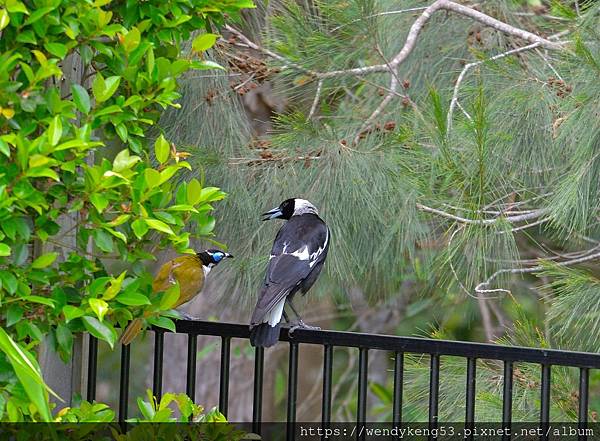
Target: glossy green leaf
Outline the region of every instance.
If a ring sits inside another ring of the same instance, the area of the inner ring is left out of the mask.
[[[155,155],[160,164],[164,163],[168,160],[170,151],[170,147],[168,142],[162,134],[156,140],[154,145]]]
[[[149,228],[171,235],[174,235],[174,233],[170,227],[162,221],[154,219],[146,219],[145,221]]]
[[[21,1],[17,0],[6,0],[5,5],[5,6],[8,11],[8,12],[15,13],[20,12],[28,15],[30,13],[29,12],[26,7]]]
[[[108,253],[113,251],[113,240],[110,235],[106,231],[102,230],[94,230],[93,234],[94,240],[97,246],[103,251]]]
[[[130,169],[134,165],[142,159],[138,156],[134,155],[130,155],[129,149],[124,149],[118,153],[113,161],[113,171],[117,172],[121,172]]]
[[[223,66],[216,62],[208,60],[195,60],[197,61],[193,61],[190,65],[193,69],[200,70],[211,70],[215,69],[222,70],[227,70]]]
[[[41,304],[54,308],[54,302],[52,299],[45,297],[34,295],[30,295],[23,297],[24,298],[22,299],[28,302]]]
[[[64,44],[55,42],[50,42],[52,43],[46,43],[44,46],[47,51],[51,54],[59,58],[59,59],[63,59],[66,57],[68,50],[66,46]]]
[[[147,232],[148,232],[149,228],[145,220],[141,219],[138,219],[133,222],[132,222],[131,226],[134,232],[134,233],[138,239],[142,239]]]
[[[108,323],[103,322],[99,321],[96,317],[88,316],[83,316],[82,320],[87,331],[94,336],[102,340],[107,342],[111,348],[113,348],[117,338],[117,334],[114,328]]]
[[[0,139],[0,153],[4,154],[7,158],[10,158],[10,148],[9,146],[4,140]]]
[[[134,27],[122,37],[121,43],[127,53],[130,53],[139,46],[141,39],[140,31],[135,27]]]
[[[161,310],[168,310],[174,307],[178,300],[180,296],[180,290],[179,283],[175,283],[166,290],[163,294],[161,298],[159,306]]]
[[[3,8],[4,9],[0,9],[0,31],[6,27],[10,22],[10,18],[7,10]]]
[[[58,256],[58,252],[50,252],[40,256],[33,261],[31,265],[32,268],[39,269],[44,268],[49,266],[55,261]]]
[[[148,188],[151,189],[155,188],[156,186],[160,185],[161,177],[160,173],[156,170],[151,168],[147,168],[144,172],[145,180]]]
[[[110,300],[114,298],[118,294],[121,289],[123,281],[128,271],[124,271],[116,278],[112,278],[109,283],[109,287],[105,291],[102,297],[105,300]]]
[[[0,257],[7,256],[8,256],[11,254],[11,250],[10,246],[4,243],[0,243]]]
[[[130,306],[136,306],[147,305],[151,304],[150,300],[144,294],[132,292],[128,293],[125,292],[118,295],[115,299],[120,303]]]
[[[81,309],[77,307],[70,305],[65,305],[62,310],[63,313],[67,322],[85,315],[85,312]]]
[[[207,34],[202,34],[195,37],[192,43],[192,47],[194,51],[198,52],[202,52],[207,50],[212,47],[220,36],[218,34],[206,33]]]
[[[0,328],[0,350],[6,355],[14,370],[27,395],[36,408],[40,415],[42,421],[46,422],[51,420],[51,415],[46,392],[47,387],[43,380],[39,366],[33,357],[29,357],[26,353],[11,337],[4,329]]]
[[[108,311],[109,308],[107,303],[104,300],[96,298],[90,298],[88,301],[91,309],[96,315],[101,322],[102,322],[105,315]]]
[[[8,327],[12,326],[18,322],[19,322],[22,317],[24,313],[24,309],[20,306],[16,304],[12,304],[8,309],[6,315],[6,326]]]
[[[101,213],[105,210],[109,203],[110,202],[106,195],[102,193],[92,193],[89,197],[92,204],[96,209],[97,211]]]
[[[196,205],[201,200],[202,194],[201,196],[202,187],[199,181],[194,178],[188,182],[187,187],[187,203],[191,205]]]
[[[121,76],[112,76],[105,79],[105,88],[100,100],[98,101],[103,102],[111,98],[114,94],[119,86],[121,80]]]
[[[148,319],[149,323],[155,326],[169,330],[172,332],[176,331],[175,323],[170,318],[164,317],[152,317]]]
[[[62,130],[63,130],[61,118],[57,114],[53,119],[50,124],[48,130],[48,139],[51,146],[56,146],[58,143],[62,135]]]
[[[91,104],[89,95],[86,89],[78,84],[74,84],[71,88],[74,103],[79,111],[85,114],[88,114],[91,108]]]

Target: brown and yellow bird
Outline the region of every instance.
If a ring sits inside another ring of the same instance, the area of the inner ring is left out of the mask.
[[[217,249],[210,249],[198,253],[194,255],[185,255],[173,259],[161,266],[153,282],[153,291],[158,292],[165,291],[175,283],[179,283],[180,294],[179,298],[172,308],[174,309],[186,303],[191,300],[202,290],[206,276],[211,270],[215,266],[221,261],[226,258],[232,258],[234,257],[230,254]],[[119,341],[124,345],[129,345],[137,336],[141,332],[143,324],[143,319],[148,317],[152,314],[148,311],[143,318],[137,318],[131,321],[121,336]]]

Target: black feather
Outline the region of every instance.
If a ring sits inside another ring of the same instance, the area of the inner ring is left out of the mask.
[[[279,339],[280,330],[280,326],[279,322],[274,328],[267,323],[262,323],[253,327],[250,332],[250,341],[252,346],[257,347],[270,347],[276,344]]]

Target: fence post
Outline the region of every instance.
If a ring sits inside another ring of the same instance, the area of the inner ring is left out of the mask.
[[[53,349],[47,337],[41,344],[38,354],[40,365],[44,379],[51,389],[57,393],[64,401],[60,401],[51,396],[51,401],[57,403],[57,410],[71,405],[74,394],[79,394],[83,396],[86,367],[86,358],[83,354],[87,354],[88,344],[88,338],[81,335],[74,336],[72,357],[68,363],[64,363]],[[67,57],[62,63],[64,75],[64,79],[60,85],[61,95],[65,96],[70,93],[71,84],[82,84],[84,80],[84,67],[80,56],[75,53]],[[77,248],[77,227],[79,220],[78,212],[61,215],[57,220],[60,227],[61,242],[68,247]],[[38,242],[34,244],[32,259],[47,252],[55,250],[59,252],[59,260],[65,260],[70,250],[64,247],[51,245],[47,243]],[[93,163],[93,154],[91,151],[87,159],[88,163]]]

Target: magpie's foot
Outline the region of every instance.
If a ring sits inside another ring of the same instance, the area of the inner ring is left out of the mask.
[[[200,320],[200,318],[190,315],[184,312],[178,311],[176,311],[180,314],[181,318],[182,319],[187,320],[196,321]]]
[[[311,326],[306,324],[301,320],[296,324],[294,325],[289,328],[289,334],[291,334],[297,329],[315,330],[316,331],[321,330],[321,328],[317,326]]]

